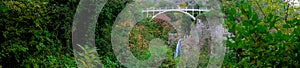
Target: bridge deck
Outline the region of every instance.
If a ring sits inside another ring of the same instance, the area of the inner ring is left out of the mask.
[[[171,7],[173,8],[164,7],[166,8],[159,8],[149,9],[149,8],[145,10],[142,10],[143,13],[147,13],[147,18],[149,15],[149,13],[152,13],[152,18],[156,17],[156,16],[165,12],[174,11],[182,12],[183,13],[188,15],[194,20],[196,20],[195,16],[193,16],[194,14],[194,12],[199,12],[200,13],[202,11],[209,11],[211,10],[207,8],[203,9],[199,8],[201,9],[189,8],[177,8]],[[193,13],[188,13],[188,11],[192,12]]]
[[[156,12],[169,11],[196,11],[194,12],[201,11],[211,11],[208,9],[156,9],[152,10],[142,10],[142,12]]]
[[[188,8],[157,8],[153,9],[145,9],[141,11],[144,12],[156,12],[169,11],[196,11],[194,12],[201,11],[210,11],[210,9],[206,8],[204,9],[200,8],[202,9]]]

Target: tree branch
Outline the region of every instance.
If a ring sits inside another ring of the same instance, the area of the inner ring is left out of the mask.
[[[259,8],[261,12],[264,16],[265,18],[266,16],[267,15],[263,12],[261,7],[256,0],[255,0],[256,4]]]

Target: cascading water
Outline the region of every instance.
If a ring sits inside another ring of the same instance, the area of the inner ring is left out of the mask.
[[[178,36],[175,38],[173,38],[173,42],[175,40],[182,39],[181,43],[180,60],[179,67],[206,67],[205,63],[206,64],[208,64],[207,66],[211,64],[216,64],[211,66],[217,66],[222,65],[217,62],[211,61],[213,60],[217,60],[222,59],[222,55],[223,57],[225,50],[222,48],[224,48],[222,42],[225,38],[223,37],[224,31],[224,29],[219,21],[220,20],[214,20],[206,19],[206,17],[204,16],[199,16],[197,19],[195,24],[191,25],[188,27],[174,28],[176,29],[178,33],[174,34],[170,34],[170,38],[174,37],[172,36]],[[186,23],[189,21],[183,21],[185,22],[180,24],[182,25],[187,24],[192,24],[190,23]],[[175,24],[181,23],[177,21],[177,22],[171,24],[178,26],[178,25]],[[190,30],[185,30],[182,28],[190,28]],[[188,31],[189,33],[184,32],[184,31]],[[172,41],[172,38],[171,40],[168,41]],[[210,62],[210,64],[207,63]]]

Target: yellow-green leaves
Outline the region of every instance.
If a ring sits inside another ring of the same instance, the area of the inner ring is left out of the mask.
[[[223,7],[226,14],[225,26],[227,26],[228,30],[233,36],[228,37],[228,39],[232,39],[234,42],[227,41],[227,45],[232,52],[229,52],[226,59],[232,59],[229,61],[235,60],[236,62],[224,62],[226,64],[230,64],[227,66],[246,67],[277,67],[288,66],[295,67],[300,66],[298,58],[293,54],[298,54],[299,50],[299,30],[299,16],[299,12],[293,7],[289,6],[286,2],[279,0],[255,0],[247,1],[243,0],[239,2],[235,1],[224,2],[225,4]],[[252,60],[247,60],[246,63],[244,59],[250,58]],[[296,62],[294,63],[287,63],[289,62]],[[251,54],[246,54],[249,53]]]

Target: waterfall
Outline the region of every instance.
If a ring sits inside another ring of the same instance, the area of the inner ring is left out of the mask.
[[[222,42],[225,38],[223,37],[224,31],[225,29],[223,28],[221,23],[218,22],[220,21],[214,20],[208,20],[204,17],[199,17],[201,18],[198,18],[195,24],[190,27],[189,35],[183,35],[188,37],[184,38],[183,38],[181,47],[182,47],[180,55],[180,61],[179,66],[182,67],[197,67],[198,64],[200,67],[204,67],[204,65],[208,62],[208,60],[210,64],[208,64],[209,66],[212,62],[212,66],[216,66],[217,67],[221,65],[219,62],[214,61],[210,61],[209,60],[219,60],[221,61],[225,51],[224,47],[222,43]]]

